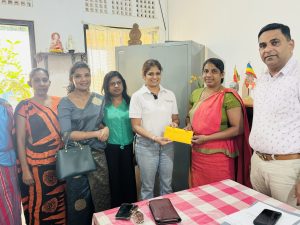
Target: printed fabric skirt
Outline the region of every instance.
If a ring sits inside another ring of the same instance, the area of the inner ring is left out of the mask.
[[[97,169],[87,175],[82,175],[69,178],[66,179],[67,208],[67,217],[68,225],[86,225],[92,223],[92,219],[93,213],[105,210],[110,208],[110,199],[109,178],[106,159],[105,155],[104,150],[96,150],[92,149],[92,154],[96,163]]]
[[[65,182],[58,180],[56,176],[56,168],[54,163],[50,165],[46,165],[36,166],[31,167],[31,171],[34,179],[34,184],[29,186],[23,183],[22,178],[22,172],[19,171],[19,181],[22,200],[23,210],[27,225],[62,225],[66,224],[65,192]]]
[[[0,212],[1,216],[0,217],[0,224],[11,225],[21,225],[21,202],[17,178],[17,173],[16,166],[0,166]]]

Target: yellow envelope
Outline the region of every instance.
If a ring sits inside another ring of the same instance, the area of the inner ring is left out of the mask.
[[[164,137],[168,138],[173,141],[179,142],[187,144],[191,144],[191,140],[193,135],[193,132],[191,131],[187,131],[183,129],[177,128],[173,128],[169,126],[168,126],[165,128]]]

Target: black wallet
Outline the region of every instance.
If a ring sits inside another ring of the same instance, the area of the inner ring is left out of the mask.
[[[166,224],[179,223],[181,222],[181,218],[180,217],[173,206],[171,202],[168,198],[163,198],[165,199],[160,199],[150,200],[149,203],[149,207],[152,214],[157,225],[158,224],[162,224],[160,225]]]

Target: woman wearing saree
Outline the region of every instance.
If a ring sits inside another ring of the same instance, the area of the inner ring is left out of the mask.
[[[12,131],[13,127],[13,109],[11,105],[4,99],[0,98],[0,204],[1,208],[0,215],[0,224],[11,225],[21,225],[21,202],[19,190],[17,177],[16,162],[16,152],[13,143]]]
[[[91,77],[89,66],[83,62],[76,62],[70,69],[69,77],[70,83],[68,87],[68,95],[62,99],[58,107],[58,115],[61,128],[61,134],[66,145],[72,145],[74,141],[84,145],[89,145],[91,149],[93,157],[95,161],[97,169],[90,173],[72,177],[66,179],[67,209],[68,225],[86,225],[92,223],[92,217],[93,213],[105,210],[110,208],[110,197],[108,169],[104,150],[106,147],[106,141],[109,135],[109,129],[103,126],[102,122],[104,109],[104,97],[100,95],[90,91]]]
[[[50,84],[48,71],[41,68],[36,68],[31,71],[28,84],[33,88],[34,96],[29,99],[21,101],[16,108],[15,113],[18,156],[20,162],[19,179],[23,208],[24,213],[27,225],[43,225],[66,224],[65,195],[65,184],[57,179],[55,165],[56,160],[55,156],[57,151],[62,147],[62,142],[60,136],[60,130],[57,115],[57,106],[59,102],[59,98],[47,94]]]
[[[206,87],[194,90],[191,96],[190,101],[192,107],[189,113],[188,121],[186,129],[193,130],[194,134],[192,141],[191,179],[191,186],[193,187],[207,184],[227,179],[235,180],[250,187],[249,172],[249,167],[251,152],[248,142],[249,130],[245,108],[241,99],[235,91],[222,86],[222,82],[224,78],[224,64],[220,59],[214,58],[210,58],[204,62],[203,69],[203,77]]]

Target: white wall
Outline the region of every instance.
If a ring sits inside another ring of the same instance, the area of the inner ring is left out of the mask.
[[[298,43],[300,43],[300,28],[299,24],[300,12],[300,2],[296,0],[275,1],[271,0],[229,0],[225,1],[219,0],[168,0],[169,36],[169,40],[184,40],[191,39],[205,45],[208,49],[208,53],[207,57],[218,56],[224,60],[226,69],[226,84],[232,80],[233,71],[235,64],[243,79],[247,62],[250,61],[252,66],[257,74],[261,73],[265,68],[264,64],[261,62],[258,50],[257,35],[260,29],[268,23],[277,22],[285,24],[290,27],[292,37],[295,41],[296,45],[294,54],[299,57],[300,53],[300,45],[298,48]]]
[[[89,23],[106,26],[127,27],[132,27],[132,23],[138,23],[140,27],[149,27],[160,26],[161,38],[164,39],[165,34],[158,2],[156,0],[156,10],[157,19],[148,19],[129,16],[118,16],[105,14],[87,13],[84,10],[84,0],[33,0],[33,8],[9,6],[0,4],[0,18],[5,19],[10,19],[29,20],[34,21],[36,48],[37,52],[48,52],[50,43],[50,36],[52,32],[57,32],[60,34],[63,47],[65,47],[68,36],[72,35],[76,52],[84,52],[84,45],[83,24],[87,24]],[[163,0],[162,5],[165,9],[165,0]]]
[[[161,13],[159,6],[158,0],[156,0],[156,14],[157,18],[153,19],[149,19],[130,16],[120,16],[105,14],[87,13],[84,9],[84,0],[34,0],[32,8],[3,5],[0,4],[0,18],[5,19],[27,20],[34,21],[36,52],[48,52],[49,50],[51,33],[56,32],[60,34],[62,43],[65,50],[68,36],[72,35],[75,52],[84,52],[84,35],[83,24],[93,24],[106,26],[123,27],[131,28],[134,23],[138,23],[140,28],[153,27],[159,26],[161,40],[165,41],[165,31]],[[48,92],[50,95],[65,96],[66,92],[65,88],[68,84],[68,72],[71,65],[70,57],[66,56],[49,56],[48,67],[52,83]],[[166,0],[161,0],[164,14],[166,14]],[[40,62],[38,66],[44,67],[44,62]]]
[[[36,48],[38,53],[48,51],[50,40],[50,34],[58,31],[61,35],[63,46],[66,46],[67,36],[72,35],[76,51],[84,51],[83,23],[90,23],[109,26],[126,27],[131,27],[134,22],[140,23],[140,27],[148,27],[159,26],[161,33],[161,39],[164,40],[165,36],[170,40],[193,40],[205,45],[208,50],[208,57],[213,56],[217,56],[221,58],[225,61],[226,71],[226,83],[231,82],[234,66],[236,65],[239,73],[243,76],[247,62],[250,61],[254,69],[258,74],[263,71],[264,66],[259,57],[257,41],[257,34],[261,27],[272,22],[280,22],[290,26],[292,36],[296,43],[295,53],[296,57],[300,55],[300,48],[297,47],[298,41],[300,42],[300,27],[296,25],[299,18],[299,9],[300,3],[296,0],[275,1],[267,0],[230,0],[226,1],[218,0],[162,0],[162,5],[168,30],[167,34],[164,33],[164,28],[158,2],[156,0],[157,12],[156,11],[157,19],[144,19],[135,17],[131,17],[86,13],[84,10],[84,0],[35,0],[33,8],[0,5],[0,17],[6,19],[33,20],[35,28]],[[167,10],[164,8],[167,3]]]

